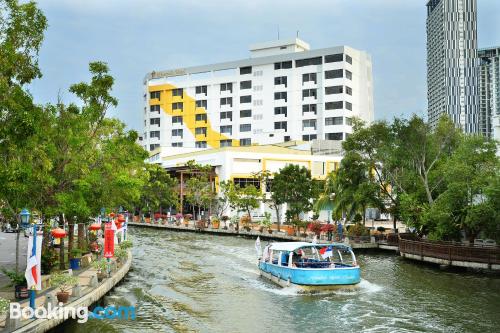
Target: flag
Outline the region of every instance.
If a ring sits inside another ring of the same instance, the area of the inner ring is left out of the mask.
[[[261,246],[260,237],[258,236],[255,243],[255,248],[257,252],[257,256],[260,257],[261,255]]]
[[[28,240],[27,265],[25,273],[25,277],[27,282],[28,289],[41,290],[41,255],[42,243],[43,235],[30,235]],[[33,237],[36,237],[36,243],[34,247],[34,242]]]
[[[268,261],[270,257],[270,245],[266,245],[263,252],[262,260],[264,261]]]
[[[312,244],[316,244],[317,242],[317,237],[315,234],[312,241]]]
[[[319,252],[323,258],[324,259],[331,257],[333,254],[333,250],[331,246],[329,246],[320,249]]]

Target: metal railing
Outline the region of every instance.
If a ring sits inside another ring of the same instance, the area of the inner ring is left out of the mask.
[[[435,241],[422,240],[413,234],[399,234],[399,249],[401,253],[405,253],[436,258],[452,261],[456,261],[473,262],[493,264],[500,264],[500,247],[478,247],[451,242]]]

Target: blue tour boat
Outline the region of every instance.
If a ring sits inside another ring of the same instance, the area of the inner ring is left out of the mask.
[[[293,286],[297,286],[305,291],[312,292],[319,290],[332,289],[353,286],[360,282],[360,269],[357,264],[355,255],[350,247],[342,243],[324,244],[317,244],[305,242],[281,242],[268,245],[264,248],[262,255],[259,259],[258,265],[262,276],[283,287]]]

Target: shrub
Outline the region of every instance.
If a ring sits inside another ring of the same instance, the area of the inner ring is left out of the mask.
[[[41,270],[42,274],[48,274],[51,272],[53,268],[58,266],[59,262],[59,253],[54,249],[50,248],[42,252],[41,259]]]
[[[251,217],[248,215],[243,215],[240,219],[240,224],[241,222],[242,226],[245,226],[251,222]]]
[[[107,262],[105,258],[101,258],[103,259],[97,260],[92,262],[92,267],[98,271],[99,272],[103,272],[106,270],[107,266]]]
[[[358,213],[354,215],[353,221],[354,223],[358,223],[362,221],[362,215]]]
[[[56,273],[51,276],[50,280],[51,282],[51,286],[56,287],[62,292],[66,292],[68,291],[74,286],[78,283],[78,277],[64,273]]]
[[[0,315],[6,313],[9,308],[10,301],[0,297]]]
[[[322,226],[320,222],[316,221],[309,223],[307,227],[308,230],[314,233],[318,236],[320,235],[322,230]]]
[[[132,241],[128,240],[126,240],[124,241],[119,244],[120,248],[126,250],[133,247],[133,245]]]
[[[364,236],[369,235],[369,230],[364,226],[360,223],[356,223],[356,224],[349,227],[348,234],[350,236]]]
[[[73,258],[80,258],[82,256],[82,252],[83,252],[81,249],[77,248],[73,249],[72,248],[71,254]]]
[[[8,270],[4,268],[1,268],[2,272],[11,280],[12,285],[26,285],[27,283],[25,277],[24,272],[20,273],[18,273],[14,270]]]
[[[265,212],[264,215],[264,217],[260,223],[261,226],[264,227],[269,228],[272,224],[271,218],[271,214],[267,212]]]
[[[128,254],[128,252],[127,250],[120,247],[118,247],[115,251],[114,255],[119,261],[123,261],[127,258]]]
[[[382,226],[378,226],[380,227],[377,227],[377,231],[381,232],[381,233],[385,232],[386,228]]]
[[[333,224],[325,224],[321,226],[321,232],[334,232],[336,228],[335,227]]]

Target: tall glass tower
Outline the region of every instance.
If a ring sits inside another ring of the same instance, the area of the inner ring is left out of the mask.
[[[489,48],[481,49],[477,52],[481,62],[480,67],[480,131],[483,135],[500,141],[500,47],[496,47],[494,48]]]
[[[427,72],[428,94],[428,119],[431,126],[435,126],[442,115],[448,115],[457,126],[467,133],[479,133],[479,61],[477,55],[477,0],[429,0],[427,4],[428,15],[427,20]]]

